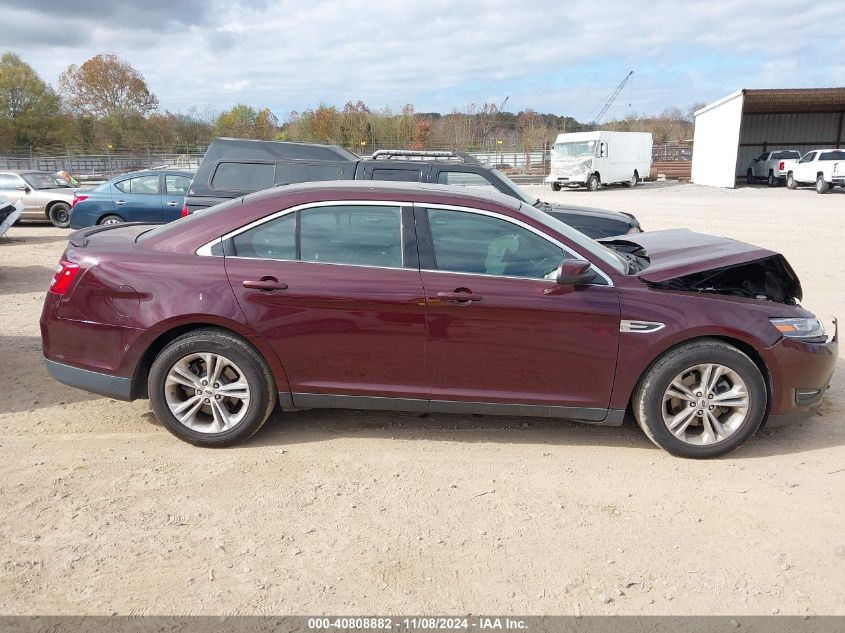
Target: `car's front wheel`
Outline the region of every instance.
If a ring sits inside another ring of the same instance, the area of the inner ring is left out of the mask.
[[[795,180],[794,175],[790,172],[787,176],[786,182],[787,188],[792,190],[796,189],[797,184]]]
[[[749,169],[748,171],[747,169],[746,180],[747,184],[753,184],[753,173],[751,169]]]
[[[767,406],[767,391],[761,371],[750,358],[736,347],[715,339],[701,339],[683,344],[666,353],[649,368],[641,379],[634,396],[633,407],[636,419],[647,436],[658,446],[677,456],[692,458],[707,458],[720,456],[735,450],[753,436],[762,422]]]
[[[154,413],[166,428],[182,440],[199,446],[212,447],[224,447],[246,440],[262,426],[270,414],[276,402],[276,393],[272,376],[265,362],[252,346],[236,335],[216,329],[199,329],[176,338],[159,353],[151,367],[148,382],[149,395]]]
[[[587,181],[586,186],[587,190],[592,191],[597,191],[600,185],[600,180],[597,174],[592,174]]]
[[[828,192],[830,188],[830,184],[825,180],[823,175],[819,174],[816,180],[816,193],[823,194]]]
[[[63,202],[55,202],[50,208],[48,214],[49,219],[53,225],[59,228],[68,228],[70,224],[70,205]]]
[[[552,184],[551,182],[551,189],[554,191],[560,191],[561,189],[561,183],[557,182],[553,182]]]
[[[768,175],[767,183],[769,187],[775,187],[778,183],[778,182],[772,171],[770,171]]]

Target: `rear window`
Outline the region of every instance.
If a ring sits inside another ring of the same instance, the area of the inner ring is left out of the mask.
[[[284,185],[305,182],[328,181],[339,180],[342,176],[342,171],[337,165],[330,165],[307,163],[300,164],[296,163],[280,163],[277,165],[275,185]]]
[[[819,158],[820,161],[824,161],[845,160],[845,151],[831,151],[829,152],[822,152]]]
[[[217,167],[211,181],[212,188],[223,191],[239,191],[248,192],[257,191],[273,187],[276,167],[274,163],[253,163],[231,162],[221,162]]]
[[[790,150],[780,151],[772,153],[772,159],[777,160],[792,159],[796,159],[800,158],[800,154],[798,151]]]

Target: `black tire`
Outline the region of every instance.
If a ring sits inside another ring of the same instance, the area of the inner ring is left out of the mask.
[[[632,188],[636,187],[639,182],[639,177],[637,172],[635,171],[632,175],[630,180],[623,183],[624,187]]]
[[[767,183],[769,187],[773,187],[777,186],[778,182],[773,173],[773,171],[770,171],[768,175],[767,182]]]
[[[830,183],[824,180],[824,176],[820,174],[817,177],[815,186],[817,194],[823,194],[827,193],[830,189]]]
[[[754,179],[753,177],[753,173],[751,169],[748,169],[747,172],[746,176],[746,180],[747,184],[753,184]]]
[[[98,221],[98,225],[107,225],[123,223],[126,221],[122,217],[114,214],[110,214],[103,217]]]
[[[792,172],[789,172],[786,179],[786,185],[788,189],[792,190],[796,189],[797,185]]]
[[[551,189],[554,191],[560,191],[562,187],[561,188],[561,183],[557,182],[553,182],[552,184],[551,182]]]
[[[762,423],[767,409],[768,395],[763,377],[759,369],[748,356],[733,346],[716,339],[700,339],[685,343],[665,353],[646,371],[636,388],[632,403],[635,416],[639,425],[652,442],[675,456],[700,459],[724,455],[738,448],[754,435]],[[663,417],[663,396],[673,379],[689,368],[703,363],[717,363],[737,373],[745,384],[748,392],[748,403],[746,415],[740,425],[726,438],[711,444],[691,444],[677,437],[668,429]]]
[[[49,219],[53,225],[59,228],[68,228],[70,225],[70,205],[63,202],[56,202],[49,208],[48,215]]]
[[[587,191],[597,191],[600,185],[600,180],[597,174],[592,174],[589,178],[586,184]]]
[[[155,359],[150,370],[148,381],[148,393],[154,413],[166,428],[180,439],[197,446],[215,448],[228,446],[239,443],[247,439],[260,429],[274,408],[277,397],[275,382],[265,361],[251,345],[235,334],[217,329],[206,328],[189,332],[175,339],[164,348]],[[244,417],[231,428],[223,432],[205,433],[189,428],[178,420],[171,411],[165,388],[168,374],[176,363],[188,356],[203,353],[218,354],[236,364],[241,371],[249,387],[250,396]]]

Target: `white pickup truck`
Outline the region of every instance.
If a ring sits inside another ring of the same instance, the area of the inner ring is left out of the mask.
[[[834,186],[845,186],[845,149],[820,149],[807,152],[797,163],[788,166],[787,179],[787,187],[794,190],[797,186],[815,184],[816,191],[821,194],[826,193]]]
[[[754,159],[748,167],[746,174],[746,180],[750,184],[757,180],[766,180],[769,186],[773,187],[781,183],[786,179],[789,166],[802,157],[798,150],[776,150],[765,152],[758,157]]]

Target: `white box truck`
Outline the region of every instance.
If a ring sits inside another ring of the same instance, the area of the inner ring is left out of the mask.
[[[652,158],[652,137],[651,133],[599,131],[567,133],[558,135],[551,151],[551,165],[550,174],[545,180],[556,192],[565,186],[584,186],[591,191],[595,191],[602,185],[620,183],[633,187],[644,178],[649,176]]]

